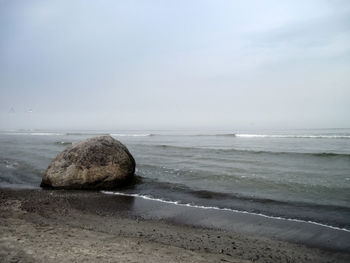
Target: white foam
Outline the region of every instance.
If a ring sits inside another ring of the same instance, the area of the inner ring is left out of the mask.
[[[53,136],[51,135],[55,136],[64,135],[60,133],[30,133],[30,135],[43,136]]]
[[[170,201],[157,198],[155,198],[145,195],[133,194],[129,194],[117,192],[105,191],[100,191],[105,194],[116,195],[133,197],[140,198],[147,200],[156,201],[164,203],[187,207],[202,209],[215,210],[234,212],[234,213],[249,214],[263,217],[278,220],[282,220],[296,222],[311,224],[320,226],[332,229],[341,231],[350,232],[350,230],[349,229],[332,226],[316,222],[290,218],[286,218],[275,216],[271,216],[259,213],[250,212],[226,208],[222,208],[209,206],[205,206],[189,204],[185,204],[181,203],[178,201]]]
[[[53,133],[37,132],[24,133],[18,132],[15,132],[11,133],[4,133],[2,134],[11,135],[23,135],[40,136],[58,136],[63,135],[65,134],[59,133]]]
[[[234,136],[244,138],[315,138],[334,139],[350,139],[350,135],[275,135],[257,134],[237,134]]]
[[[18,167],[19,165],[19,163],[15,161],[4,160],[0,160],[0,164],[5,164],[5,167],[8,169],[14,169]]]
[[[111,136],[120,137],[144,137],[151,136],[151,134],[110,134]]]

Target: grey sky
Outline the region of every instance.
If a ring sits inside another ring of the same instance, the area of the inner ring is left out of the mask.
[[[36,128],[87,129],[234,128],[256,127],[261,128],[297,128],[350,127],[350,1],[300,1],[193,1],[189,0],[157,1],[85,1],[32,1],[0,0],[0,129]]]

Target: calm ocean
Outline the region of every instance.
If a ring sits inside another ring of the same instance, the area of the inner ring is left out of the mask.
[[[141,178],[140,183],[130,188],[119,191],[120,194],[141,196],[161,201],[193,206],[212,207],[216,209],[237,210],[277,217],[308,221],[350,230],[350,129],[319,130],[247,131],[113,131],[98,132],[82,131],[77,132],[57,131],[4,131],[0,133],[0,187],[38,188],[44,171],[52,159],[61,151],[72,143],[100,134],[109,134],[126,145],[135,158],[137,164],[136,175]]]

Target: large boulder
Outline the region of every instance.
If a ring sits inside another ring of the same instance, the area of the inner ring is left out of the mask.
[[[42,178],[41,187],[45,187],[69,189],[109,189],[119,187],[131,181],[134,175],[135,169],[135,160],[128,150],[123,144],[109,136],[99,136],[82,141],[74,144],[58,154],[56,158],[50,164]]]

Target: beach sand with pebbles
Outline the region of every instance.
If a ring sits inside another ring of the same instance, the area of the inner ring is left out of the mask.
[[[135,207],[135,198],[123,196],[106,195],[99,192],[69,191],[0,189],[0,262],[7,262],[350,262],[350,256],[349,251],[342,249],[318,247],[276,239],[251,233],[246,234],[231,230],[217,228],[203,227],[187,218],[187,223],[183,223],[177,216],[161,216],[157,215],[156,206],[152,206],[152,200],[141,204],[145,209],[149,208],[149,215],[154,210],[155,218],[140,215]],[[171,211],[171,205],[165,203]]]

